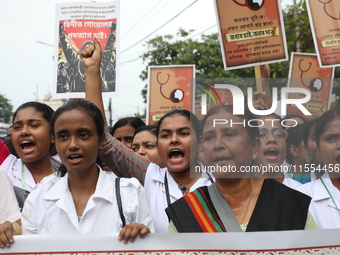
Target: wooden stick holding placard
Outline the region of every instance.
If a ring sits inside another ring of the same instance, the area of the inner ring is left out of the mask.
[[[260,104],[261,105],[266,109],[270,108],[272,104],[272,100],[269,83],[270,77],[270,68],[268,64],[264,64],[266,65],[258,65],[254,67],[256,83],[256,92],[260,92],[262,94],[258,96],[257,95],[257,100],[259,100]]]
[[[263,91],[262,86],[262,82],[261,78],[262,78],[261,74],[260,65],[256,65],[258,66],[254,66],[255,75],[256,83],[256,91],[262,92]]]
[[[260,78],[262,78],[261,74],[260,65],[255,65],[257,66],[254,66],[255,75],[256,85],[256,91],[258,92],[262,92],[263,90],[262,83],[262,79]],[[264,102],[263,95],[260,95],[258,99],[259,99],[262,105]]]

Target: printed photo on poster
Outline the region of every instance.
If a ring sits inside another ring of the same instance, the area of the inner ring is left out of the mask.
[[[307,9],[313,36],[314,43],[316,50],[320,66],[323,67],[335,67],[340,65],[340,1],[330,0],[327,1],[323,0],[307,0]]]
[[[155,124],[160,118],[168,112],[174,109],[186,109],[191,111],[191,91],[192,87],[191,84],[192,80],[195,76],[195,65],[172,65],[170,66],[149,66],[148,75],[148,91],[147,102],[148,107],[147,110],[147,123],[151,125]]]
[[[102,92],[113,95],[117,90],[117,39],[118,17],[119,7],[117,2],[112,2],[108,3],[77,3],[77,5],[71,4],[56,4],[56,18],[57,34],[55,63],[56,67],[55,79],[53,91],[56,98],[71,98],[84,97],[85,87],[85,69],[80,56],[80,52],[96,38],[101,45],[102,49],[101,77],[102,81]]]
[[[288,86],[293,87],[304,88],[309,90],[311,94],[311,99],[303,106],[313,115],[309,116],[304,115],[296,106],[290,105],[287,106],[287,114],[295,114],[300,115],[309,120],[314,118],[319,117],[326,111],[330,108],[330,99],[332,91],[333,80],[334,74],[334,68],[331,67],[325,68],[320,67],[316,54],[296,53],[292,53],[289,77],[289,81]],[[296,93],[294,94],[290,94],[290,99],[295,98],[301,98],[300,94]]]
[[[279,0],[275,0],[267,1],[263,0],[255,1],[251,0],[247,1],[235,0],[226,1],[222,0],[215,0],[215,6],[223,60],[225,69],[229,70],[258,65],[260,63],[262,64],[279,62],[288,60],[288,56],[285,35],[284,25],[281,8]]]

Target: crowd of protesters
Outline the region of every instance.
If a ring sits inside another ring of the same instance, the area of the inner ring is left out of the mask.
[[[282,126],[281,117],[275,114],[268,116],[255,116],[246,108],[243,115],[233,115],[233,105],[222,105],[210,109],[201,121],[190,111],[182,109],[173,110],[165,114],[156,125],[146,125],[141,119],[134,117],[121,119],[110,129],[105,119],[101,90],[100,67],[102,52],[99,42],[95,40],[81,51],[86,77],[86,100],[71,100],[54,112],[48,105],[36,102],[25,102],[14,113],[10,137],[4,142],[0,141],[0,248],[9,247],[15,240],[15,235],[25,234],[44,234],[119,233],[119,239],[125,242],[132,241],[139,235],[143,237],[150,232],[205,232],[272,231],[340,228],[340,178],[340,109],[336,108],[327,111],[317,119],[308,121],[298,116],[285,116],[296,124],[288,129]],[[261,118],[281,120],[268,122],[259,127],[234,125],[229,122],[216,126],[214,119],[229,119],[236,123]]]

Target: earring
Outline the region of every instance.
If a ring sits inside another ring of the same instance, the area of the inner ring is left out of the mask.
[[[253,154],[253,160],[257,159],[256,158],[256,154]]]

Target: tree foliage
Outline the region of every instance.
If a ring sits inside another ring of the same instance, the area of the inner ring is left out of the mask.
[[[0,122],[9,123],[12,115],[12,111],[13,107],[7,98],[0,94]]]
[[[142,71],[140,77],[143,81],[148,79],[148,66],[167,65],[194,64],[196,68],[196,78],[238,78],[243,77],[254,78],[254,68],[245,68],[229,71],[224,71],[219,39],[217,33],[207,35],[203,34],[197,39],[192,39],[193,30],[187,31],[180,29],[176,36],[170,35],[158,36],[146,42],[148,51],[142,55],[143,62],[147,64],[145,70]],[[288,51],[289,58],[292,52],[296,52],[315,53],[315,49],[307,11],[305,0],[299,0],[298,4],[288,6],[283,12],[283,17],[285,25],[286,36]],[[271,77],[276,78],[284,78],[288,77],[289,71],[289,61],[274,63],[270,65]],[[146,85],[141,93],[146,103]],[[339,70],[336,70],[335,77],[339,77]],[[337,92],[337,84],[334,84],[334,92]]]

